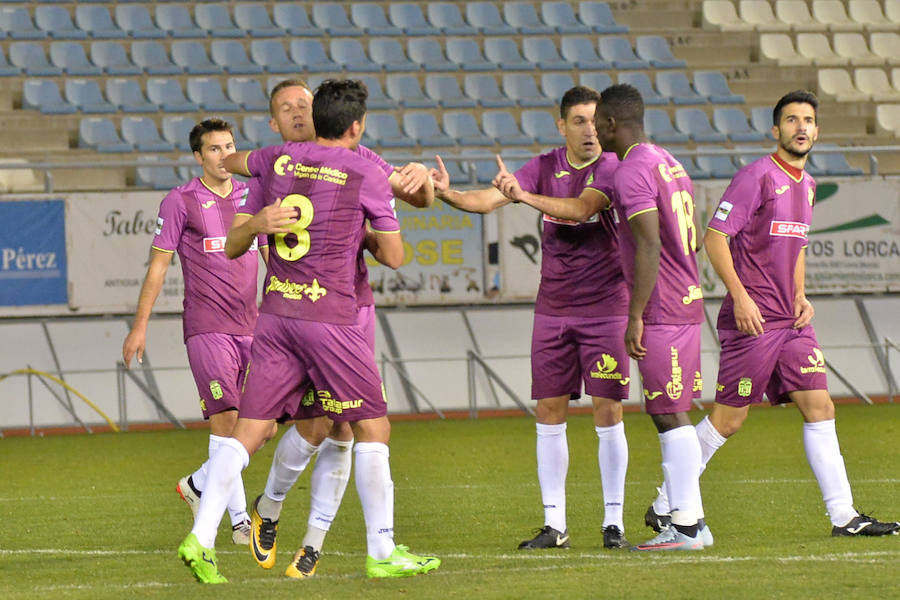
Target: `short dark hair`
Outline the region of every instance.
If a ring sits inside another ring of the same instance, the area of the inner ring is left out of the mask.
[[[805,90],[795,90],[781,97],[776,104],[773,110],[773,126],[779,126],[783,108],[788,104],[793,103],[802,103],[809,104],[813,109],[815,117],[817,121],[818,98],[812,92]]]
[[[202,137],[207,133],[217,131],[226,131],[232,135],[232,141],[234,138],[233,128],[230,123],[218,118],[210,118],[200,122],[193,127],[189,134],[189,143],[190,147],[193,152],[201,152],[203,142]]]
[[[620,122],[631,121],[643,126],[644,106],[642,96],[637,88],[629,84],[622,83],[608,87],[600,93],[602,106],[607,114]]]
[[[565,120],[571,107],[581,104],[590,103],[600,103],[600,94],[595,90],[586,86],[575,86],[564,93],[560,102],[560,117]]]
[[[291,78],[278,82],[272,89],[269,96],[269,101],[270,115],[274,116],[275,110],[273,102],[278,92],[286,88],[293,87],[300,87],[309,90],[309,87],[305,80],[298,78]]]
[[[354,121],[362,121],[366,111],[366,101],[369,93],[366,86],[361,80],[341,80],[329,79],[322,82],[315,91],[312,107],[312,113],[313,123],[317,136],[326,139],[340,139],[350,127]]]

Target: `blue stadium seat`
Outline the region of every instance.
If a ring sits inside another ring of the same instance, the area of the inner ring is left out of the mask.
[[[150,75],[174,75],[184,73],[184,67],[174,64],[170,58],[164,46],[160,42],[154,41],[134,41],[131,46],[131,55],[133,62],[146,73]]]
[[[615,69],[649,69],[651,65],[649,62],[640,58],[635,54],[629,41],[627,38],[614,36],[610,37],[601,37],[598,42],[599,55],[603,59],[612,63]]]
[[[316,72],[333,73],[341,70],[341,67],[327,55],[324,48],[319,40],[293,39],[290,43],[290,53],[291,59],[303,69],[309,72]]]
[[[202,177],[203,173],[202,167],[196,164],[176,167],[177,174],[180,180],[185,183],[197,177]],[[235,142],[235,147],[239,150],[243,150],[250,149],[250,144],[238,145],[238,140],[240,129],[234,126],[233,131]],[[193,161],[193,155],[186,155],[192,159]]]
[[[579,2],[578,12],[580,21],[592,27],[594,33],[609,34],[614,34],[627,33],[629,28],[616,22],[607,2],[587,1]]]
[[[23,85],[23,108],[40,110],[42,114],[72,114],[77,112],[77,108],[73,106],[64,100],[55,81],[47,79],[26,79]]]
[[[476,101],[465,96],[460,87],[455,75],[443,75],[429,74],[425,76],[424,85],[425,94],[430,98],[438,102],[440,108],[474,108],[478,105]]]
[[[213,40],[210,45],[210,54],[213,62],[223,67],[226,73],[233,74],[259,74],[264,71],[263,67],[253,62],[247,54],[242,42],[235,40]]]
[[[113,41],[96,41],[90,43],[90,49],[92,62],[103,69],[106,74],[118,76],[121,75],[141,75],[142,69],[133,63],[129,58],[124,48],[121,43]]]
[[[486,35],[512,35],[517,33],[517,29],[504,21],[501,17],[496,3],[492,2],[466,2],[466,19],[470,24],[478,29],[481,34]]]
[[[439,28],[442,34],[447,35],[458,35],[465,36],[478,34],[477,28],[465,22],[463,18],[457,3],[445,2],[429,2],[427,5],[427,11],[428,21],[435,27]]]
[[[182,89],[177,80],[169,78],[149,78],[146,83],[147,96],[150,101],[159,106],[162,111],[167,112],[195,112],[200,110],[199,106],[195,103],[191,102],[186,98]]]
[[[174,150],[174,144],[162,139],[153,120],[147,117],[124,117],[121,122],[121,130],[123,139],[132,146],[136,151],[143,152],[169,152]]]
[[[429,112],[404,112],[403,117],[403,129],[407,136],[415,140],[418,145],[425,147],[439,147],[455,145],[455,140],[441,130],[434,115]]]
[[[490,184],[496,176],[498,169],[496,159],[492,158],[479,158],[478,155],[482,154],[486,151],[482,149],[463,148],[460,154],[465,158],[466,168],[468,170],[470,178],[476,183],[481,184]]]
[[[632,85],[639,90],[643,99],[645,105],[665,105],[669,103],[669,99],[661,95],[655,88],[649,78],[644,72],[636,71],[630,72],[621,72],[618,76],[618,82]]]
[[[284,47],[280,40],[252,40],[250,44],[250,57],[253,63],[257,64],[264,68],[267,73],[281,73],[292,74],[297,72],[299,67],[291,61],[288,57]]]
[[[369,55],[373,61],[383,67],[386,72],[411,72],[418,71],[420,66],[409,59],[403,47],[398,40],[390,38],[374,38],[369,41]]]
[[[402,29],[390,24],[382,6],[373,2],[357,3],[355,2],[350,5],[350,20],[356,27],[367,35],[372,36],[392,36],[397,37],[403,34]]]
[[[533,158],[534,158],[534,154],[532,150],[525,148],[510,148],[508,149],[504,149],[502,158],[508,170],[513,173],[523,166]]]
[[[155,8],[155,13],[156,21],[160,28],[167,31],[168,35],[174,38],[198,38],[207,36],[207,32],[196,25],[186,5],[177,5],[157,4]]]
[[[440,34],[440,30],[427,22],[421,9],[417,4],[407,3],[392,3],[388,5],[388,11],[390,21],[393,25],[401,28],[404,34],[411,36],[431,36]]]
[[[231,77],[227,79],[226,87],[228,98],[239,104],[244,111],[257,111],[261,112],[268,111],[269,107],[269,102],[258,79],[246,77]]]
[[[468,111],[448,111],[443,114],[443,120],[444,130],[460,145],[464,147],[479,146],[493,146],[495,142],[493,138],[483,133],[481,129],[478,125],[472,112]]]
[[[771,133],[772,123],[772,109],[765,107],[755,107],[751,109],[750,123],[754,130],[764,134],[767,139],[775,141]]]
[[[141,165],[136,168],[136,184],[138,187],[149,188],[156,190],[167,190],[176,187],[186,182],[181,179],[175,167],[158,165],[159,166],[152,166],[154,163],[159,162],[159,157],[153,156],[139,156],[138,160]]]
[[[732,93],[724,76],[720,71],[695,71],[693,77],[694,87],[699,94],[706,97],[714,104],[723,104],[744,103],[744,96],[740,95],[736,95]]]
[[[50,44],[49,51],[50,61],[56,66],[62,69],[66,75],[85,76],[95,76],[103,74],[103,70],[100,66],[95,65],[89,60],[81,43],[76,41],[55,41]]]
[[[72,20],[70,13],[65,7],[57,6],[37,5],[34,10],[34,20],[37,27],[46,32],[51,37],[55,39],[68,39],[83,40],[88,38],[87,32],[77,28]]]
[[[863,170],[851,166],[847,161],[843,153],[837,152],[821,152],[825,149],[835,149],[839,147],[837,144],[823,143],[817,145],[816,149],[809,154],[813,167],[818,169],[829,176],[858,176],[864,174]]]
[[[550,1],[546,1],[541,3],[541,16],[543,22],[555,28],[558,33],[565,34],[573,34],[592,33],[592,27],[581,22],[577,19],[570,2]]]
[[[21,69],[24,74],[31,76],[58,76],[63,74],[62,69],[49,63],[45,54],[43,47],[40,43],[32,41],[20,41],[11,43],[8,48],[10,63],[15,66]]]
[[[227,4],[198,4],[194,4],[194,15],[197,25],[201,28],[206,30],[213,38],[238,38],[243,37],[248,33],[235,25],[229,12]]]
[[[503,4],[505,21],[512,26],[516,27],[519,32],[526,35],[555,34],[555,28],[542,22],[538,16],[533,4],[522,2],[507,2]]]
[[[203,77],[193,77],[186,80],[186,94],[189,100],[199,105],[201,109],[205,111],[224,112],[235,112],[241,109],[237,103],[229,101],[225,96],[221,84],[218,79]]]
[[[467,96],[477,101],[481,107],[488,108],[498,108],[515,107],[515,102],[507,97],[501,92],[496,80],[493,75],[485,74],[468,74],[464,76],[463,88]]]
[[[493,71],[498,69],[498,65],[485,59],[480,50],[477,43],[474,39],[466,38],[450,38],[446,40],[446,52],[449,59],[457,64],[460,70],[469,71]]]
[[[0,47],[0,76],[16,76],[22,73],[21,69],[17,67],[10,64],[2,47]]]
[[[199,41],[187,40],[179,40],[173,42],[171,46],[171,54],[174,63],[184,69],[189,74],[204,75],[223,74],[225,69],[220,65],[216,64],[211,61],[203,44]]]
[[[522,131],[527,135],[533,138],[537,143],[542,145],[547,144],[558,145],[564,141],[558,130],[556,120],[552,114],[543,110],[524,110],[521,114],[520,122]]]
[[[249,115],[244,117],[243,122],[243,130],[248,142],[251,147],[263,147],[284,144],[280,135],[272,130],[269,124],[270,117],[262,115]]]
[[[673,56],[668,43],[663,37],[654,35],[646,35],[642,36],[638,36],[635,41],[635,48],[637,56],[644,60],[649,62],[654,68],[686,68],[687,64],[686,61],[678,59]]]
[[[28,9],[23,7],[2,7],[0,10],[0,32],[4,32],[5,36],[15,40],[37,40],[44,39],[48,36],[48,32],[35,26],[30,13]]]
[[[415,146],[415,141],[407,136],[401,131],[396,119],[392,114],[369,112],[366,121],[368,136],[375,144],[385,147],[396,148],[405,147],[410,148]]]
[[[709,172],[712,178],[721,179],[730,179],[737,171],[737,167],[729,155],[719,154],[697,155],[696,160],[697,166],[701,169]],[[703,151],[722,152],[721,146],[697,146],[697,151]]]
[[[378,78],[373,75],[363,75],[358,78],[365,83],[368,89],[367,106],[368,110],[397,110],[400,106],[399,102],[387,96],[384,91]]]
[[[579,77],[579,84],[585,86],[592,88],[596,91],[601,92],[612,85],[611,77],[607,73],[599,72],[582,72]],[[619,74],[620,81],[623,74]],[[557,101],[561,98],[561,94],[557,99]]]
[[[713,143],[726,142],[728,138],[726,134],[716,131],[712,126],[706,114],[703,110],[696,108],[680,108],[675,111],[674,125],[678,130],[689,135],[693,141],[700,143]]]
[[[75,23],[77,27],[87,32],[92,39],[123,39],[129,37],[129,33],[121,29],[115,24],[107,7],[98,5],[88,5],[80,4],[75,7]]]
[[[507,111],[501,110],[487,110],[482,113],[482,127],[485,133],[502,146],[521,146],[532,145],[535,140],[522,132],[512,114]]]
[[[427,38],[408,39],[407,46],[409,56],[412,61],[422,66],[425,71],[439,72],[456,71],[458,67],[455,63],[447,59],[440,45],[435,39]]]
[[[668,97],[672,103],[679,105],[706,104],[708,100],[703,96],[697,93],[691,86],[689,81],[684,73],[680,71],[663,71],[656,74],[656,87],[662,95]]]
[[[161,120],[161,130],[163,138],[167,141],[173,143],[177,150],[190,152],[189,139],[189,134],[196,123],[192,117],[184,116],[164,116]],[[172,81],[177,86],[177,82]],[[149,84],[148,86],[148,96],[149,94]]]
[[[115,8],[115,20],[119,27],[121,29],[128,33],[131,38],[142,39],[154,39],[167,37],[167,32],[160,28],[154,23],[147,7],[143,4],[138,4],[132,5],[117,5]]]
[[[766,137],[763,133],[753,130],[750,126],[744,113],[741,109],[730,107],[718,107],[713,109],[713,124],[717,130],[728,135],[729,139],[734,142],[761,142],[765,141]]]
[[[516,43],[512,38],[500,37],[486,37],[484,40],[484,52],[485,58],[489,61],[499,65],[500,70],[507,71],[511,70],[532,71],[536,69],[537,65],[527,60],[522,56]]]
[[[110,119],[103,117],[90,117],[81,119],[79,126],[79,147],[90,148],[102,153],[127,153],[132,151],[131,145],[122,140],[114,124]]]
[[[448,174],[451,185],[469,184],[473,183],[470,177],[459,160],[453,159],[442,159]],[[426,159],[421,161],[429,168],[437,168],[437,164],[435,160],[430,160]]]
[[[355,39],[332,39],[330,42],[330,54],[333,60],[340,65],[345,71],[352,72],[363,72],[372,73],[381,71],[381,65],[374,62],[367,55],[360,42]]]
[[[735,150],[740,151],[740,153],[734,159],[739,168],[747,165],[765,156],[772,154],[772,148],[767,146],[763,147],[757,146],[735,146]],[[737,110],[735,109],[726,109],[729,110]]]
[[[573,77],[567,73],[546,73],[541,75],[541,82],[540,86],[544,97],[554,100],[554,104],[558,103],[565,92],[575,86]]]
[[[519,106],[524,108],[553,107],[556,105],[556,101],[546,97],[542,94],[538,88],[534,78],[530,73],[510,73],[502,75],[502,88],[506,96],[514,100]]]
[[[120,111],[128,113],[156,112],[159,108],[156,104],[150,102],[145,98],[137,80],[125,78],[116,78],[110,77],[105,79],[106,98]]]
[[[609,70],[614,67],[611,63],[600,58],[597,53],[595,45],[591,38],[579,36],[563,36],[560,41],[560,51],[562,58],[573,63],[578,70]]]
[[[308,14],[302,5],[291,3],[276,3],[273,8],[273,19],[276,26],[286,29],[289,35],[293,37],[319,37],[321,33],[309,20]]]
[[[438,103],[434,100],[425,96],[415,75],[403,74],[389,74],[385,80],[385,91],[388,97],[396,101],[404,108],[438,108]]]
[[[644,114],[644,122],[645,132],[652,141],[657,144],[674,144],[687,143],[690,137],[685,133],[680,132],[675,129],[669,117],[667,112],[661,109],[653,109],[647,108]]]
[[[562,58],[552,38],[546,37],[525,37],[522,42],[523,52],[526,59],[538,65],[538,68],[542,70],[563,70],[567,71],[575,68],[575,64]]]
[[[286,29],[275,25],[270,18],[265,6],[261,5],[243,3],[234,5],[234,21],[237,27],[247,31],[250,38],[280,37],[287,35]]]
[[[673,157],[682,165],[689,177],[693,180],[709,179],[713,176],[710,172],[698,166],[694,158],[689,155],[680,155],[676,153],[673,153]]]
[[[64,86],[64,95],[69,104],[77,107],[80,112],[88,114],[92,114],[113,113],[117,111],[117,107],[105,99],[97,81],[93,80],[70,79],[66,79]]]
[[[312,4],[311,18],[314,25],[323,30],[330,36],[360,36],[364,35],[364,31],[356,27],[349,21],[346,11],[340,3],[317,2]]]

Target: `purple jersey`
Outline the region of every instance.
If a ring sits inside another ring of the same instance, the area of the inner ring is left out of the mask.
[[[627,293],[618,256],[618,245],[613,218],[610,211],[605,209],[583,224],[543,215],[541,282],[535,304],[535,313],[560,316],[595,317],[627,314]],[[560,147],[532,159],[515,172],[515,176],[523,190],[546,196],[562,198],[579,197],[586,187],[600,191],[608,198],[612,197],[614,173],[619,163],[614,154],[603,154],[587,164],[575,166],[568,160],[566,147]]]
[[[811,175],[777,161],[773,154],[759,159],[741,169],[734,177],[719,203],[718,208],[708,226],[712,230],[731,237],[730,248],[736,273],[765,320],[764,330],[791,327],[796,319],[792,313],[795,288],[794,273],[799,254],[807,244],[807,235],[811,224],[816,185]],[[733,299],[729,293],[724,300],[719,315],[717,327],[721,329],[736,329]]]
[[[357,272],[355,286],[356,286],[357,302],[359,306],[370,306],[374,305],[374,296],[369,282],[367,266],[365,259],[364,250],[361,249],[357,261]],[[381,168],[388,178],[393,173],[394,167],[388,163],[379,155],[367,147],[359,145],[356,152],[361,156],[373,162]],[[393,206],[393,198],[391,201]]]
[[[615,189],[614,202],[619,219],[620,249],[623,269],[629,290],[634,286],[636,243],[628,222],[634,216],[652,211],[658,213],[659,232],[661,244],[659,270],[655,287],[642,315],[645,323],[672,325],[698,323],[704,321],[703,305],[695,249],[697,235],[693,222],[693,185],[681,164],[664,149],[649,143],[634,144],[626,153],[615,175]]]
[[[233,181],[231,193],[223,197],[209,189],[199,177],[170,191],[161,203],[152,248],[166,252],[177,252],[181,260],[184,283],[184,302],[183,327],[185,339],[197,333],[222,333],[236,335],[252,335],[257,316],[257,243],[253,244],[250,251],[235,260],[228,259],[224,252],[225,238],[240,202],[246,197],[248,189],[244,183]]]
[[[289,142],[281,146],[268,147],[249,153],[246,159],[247,173],[260,178],[260,186],[264,193],[249,198],[238,213],[253,215],[267,205],[280,201],[282,206],[294,206],[298,212],[298,221],[290,227],[291,233],[269,235],[270,254],[260,311],[286,317],[348,325],[356,322],[357,308],[355,285],[358,255],[365,235],[364,223],[367,218],[374,230],[384,232],[399,231],[399,225],[390,204],[390,186],[383,172],[372,162],[345,148],[322,146],[311,142],[299,143]]]

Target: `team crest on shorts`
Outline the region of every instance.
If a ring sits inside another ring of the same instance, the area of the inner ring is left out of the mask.
[[[307,407],[313,406],[315,403],[315,391],[311,388],[306,391],[303,397],[301,402],[302,406]]]
[[[220,400],[223,396],[223,392],[220,383],[216,380],[212,380],[209,385],[209,388],[212,395],[213,399]]]
[[[747,397],[751,394],[752,390],[752,379],[744,377],[739,380],[738,387],[738,395],[741,397]]]

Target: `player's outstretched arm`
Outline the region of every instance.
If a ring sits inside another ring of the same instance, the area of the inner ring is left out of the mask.
[[[290,226],[297,222],[297,213],[295,207],[283,207],[279,203],[264,207],[253,216],[239,213],[235,215],[225,241],[225,252],[229,259],[237,258],[247,252],[258,235],[265,234],[290,233]]]
[[[365,241],[365,247],[378,262],[393,269],[399,268],[403,263],[404,255],[403,242],[402,237],[399,231],[383,232],[367,229]]]
[[[661,245],[659,233],[659,220],[657,210],[636,213],[628,221],[630,229],[635,239],[634,282],[629,305],[628,323],[625,336],[626,350],[631,357],[639,360],[646,356],[646,347],[642,345],[643,327],[643,313],[655,287],[659,268]]]
[[[446,202],[455,208],[468,212],[486,214],[510,202],[500,191],[493,187],[477,190],[461,191],[450,189],[449,175],[440,156],[435,156],[439,168],[430,171],[436,197]]]
[[[248,177],[252,175],[247,168],[246,160],[248,155],[250,154],[250,151],[237,151],[226,157],[224,161],[224,168],[230,173],[243,175]]]
[[[435,188],[427,167],[420,163],[411,162],[402,167],[395,169],[388,179],[391,185],[394,196],[417,208],[428,208],[433,204],[435,197]]]
[[[146,342],[146,330],[153,306],[161,290],[167,271],[173,257],[173,253],[151,248],[149,265],[140,291],[136,313],[132,327],[123,344],[123,360],[126,368],[130,366],[130,360],[136,355],[137,363],[142,363]]]
[[[755,302],[749,295],[739,278],[735,270],[732,256],[726,235],[708,227],[704,240],[704,245],[711,264],[731,295],[734,303],[734,311],[737,329],[748,335],[757,336],[762,334],[764,320]]]
[[[792,328],[799,329],[809,325],[814,315],[814,309],[812,305],[805,295],[805,258],[806,250],[802,249],[799,253],[795,267],[794,278],[795,295],[793,300],[795,321]]]

